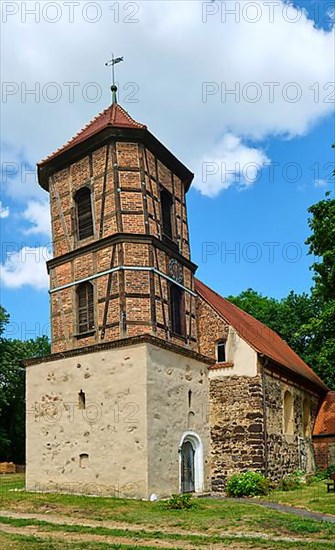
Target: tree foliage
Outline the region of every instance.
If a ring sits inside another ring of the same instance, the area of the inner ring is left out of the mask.
[[[314,271],[315,291],[323,300],[335,300],[335,200],[330,198],[328,192],[325,199],[320,201],[309,208],[309,213],[313,215],[309,220],[309,225],[312,232],[306,242],[309,246],[309,253],[317,256],[311,267]]]
[[[47,336],[39,337],[25,341],[9,339],[2,337],[6,324],[9,320],[9,316],[5,310],[0,305],[0,461],[12,461],[18,463],[24,463],[25,455],[25,369],[20,365],[21,360],[37,356],[43,356],[50,353],[50,344]]]
[[[249,289],[236,296],[229,296],[228,300],[250,314],[280,335],[287,343],[293,349],[306,361],[310,356],[310,336],[303,328],[311,319],[318,315],[319,306],[314,297],[304,293],[300,295],[291,291],[286,298],[279,300],[265,296],[251,289]]]
[[[311,318],[304,328],[309,332],[312,354],[315,370],[330,387],[335,390],[335,199],[331,199],[328,191],[325,198],[309,208],[310,217],[309,223],[312,233],[306,242],[309,246],[309,253],[317,257],[310,268],[314,271],[314,278],[315,285],[312,291],[312,295],[319,304],[319,315]]]

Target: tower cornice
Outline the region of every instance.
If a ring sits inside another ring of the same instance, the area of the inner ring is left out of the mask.
[[[196,272],[198,266],[186,258],[178,252],[166,244],[155,236],[138,234],[124,233],[120,233],[96,240],[95,240],[90,243],[72,250],[60,256],[55,257],[47,262],[48,274],[54,268],[83,255],[84,253],[93,252],[120,243],[138,243],[152,245],[168,254],[171,257],[175,258],[184,266],[194,273]]]

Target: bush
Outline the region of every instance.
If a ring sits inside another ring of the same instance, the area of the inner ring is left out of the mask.
[[[183,494],[172,494],[170,499],[165,503],[165,507],[168,509],[179,510],[185,510],[193,508],[197,505],[196,504],[192,499],[192,495],[190,493],[187,493]]]
[[[331,475],[335,473],[335,465],[332,465],[327,468],[322,470],[317,470],[313,477],[312,478],[313,481],[321,481],[329,479],[331,479]]]
[[[306,481],[305,480],[305,475],[303,471],[297,470],[297,471],[287,475],[283,477],[278,486],[278,489],[283,491],[287,491],[299,489]]]
[[[249,496],[266,495],[269,490],[269,483],[267,479],[261,474],[256,472],[249,471],[241,474],[236,474],[232,476],[227,480],[226,487],[226,491],[228,496],[237,497]]]

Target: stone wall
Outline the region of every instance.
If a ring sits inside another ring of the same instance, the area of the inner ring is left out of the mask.
[[[219,377],[210,379],[210,410],[211,444],[212,491],[224,491],[225,480],[232,474],[252,470],[264,472],[264,424],[262,398],[262,382],[259,376],[252,377],[233,376],[229,377]]]
[[[216,360],[215,343],[219,340],[228,338],[229,326],[208,303],[199,296],[197,298],[197,313],[198,335],[199,352],[202,354],[213,358],[214,363]]]
[[[27,436],[26,457],[26,488],[30,491],[59,491],[71,493],[105,494],[111,496],[122,496],[147,498],[147,435],[146,394],[146,344],[86,354],[33,365],[26,368],[26,432]],[[81,391],[85,396],[85,405],[78,399]]]
[[[170,259],[177,259],[184,287],[194,291],[193,272],[195,268],[190,262],[189,238],[184,186],[182,181],[157,158],[139,143],[113,141],[51,176],[49,184],[51,205],[54,258],[49,264],[51,300],[52,352],[58,352],[145,333],[149,333],[196,350],[195,298],[188,292],[184,292],[185,334],[180,339],[170,331],[168,282],[156,272],[170,275]],[[121,266],[143,268],[153,267],[157,272],[122,270],[94,278],[95,328],[87,334],[78,336],[76,313],[76,285],[59,290],[55,289]],[[81,240],[77,240],[76,219],[74,195],[83,186],[91,189],[94,225],[94,236]],[[160,196],[160,191],[163,187],[173,195],[173,237],[171,242],[164,241]],[[125,234],[128,238],[113,239],[116,236]]]
[[[149,345],[148,354],[147,379],[148,449],[148,478],[149,492],[164,496],[180,492],[180,448],[183,436],[189,433],[194,434],[201,446],[201,454],[198,473],[196,460],[195,475],[199,475],[200,486],[198,492],[209,491],[211,486],[209,451],[210,447],[209,424],[207,412],[208,394],[208,386],[207,365],[191,358],[178,356],[173,352]]]
[[[266,372],[264,379],[266,406],[267,444],[267,454],[268,474],[271,479],[278,480],[287,474],[299,469],[309,472],[315,471],[315,462],[311,434],[318,406],[319,397],[312,393],[306,388],[293,384],[288,380],[283,380]],[[293,434],[284,434],[284,396],[286,391],[291,392],[293,399]],[[309,425],[306,430],[303,415],[303,400],[307,400],[310,406],[310,412]]]

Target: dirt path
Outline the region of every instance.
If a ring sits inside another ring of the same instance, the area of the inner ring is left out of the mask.
[[[47,526],[30,525],[19,527],[1,523],[0,518],[0,532],[36,536],[46,538],[62,539],[68,541],[98,541],[110,544],[130,544],[145,547],[153,547],[169,549],[180,548],[184,550],[192,550],[199,547],[199,543],[195,544],[186,540],[173,540],[166,538],[153,538],[137,537],[135,533],[137,531],[152,533],[159,531],[163,534],[190,535],[201,535],[206,538],[211,536],[192,531],[182,531],[170,528],[155,529],[138,524],[129,524],[124,522],[88,520],[72,517],[49,514],[27,513],[4,510],[0,510],[0,516],[9,518],[45,521],[50,524],[99,528],[119,529],[127,532],[127,536],[118,536],[103,534],[78,533],[62,531],[47,531]],[[231,537],[231,541],[227,543],[222,542],[216,543],[212,542],[202,545],[206,548],[218,550],[229,547],[235,550],[241,550],[246,548],[245,544],[241,545],[240,540],[245,538],[254,539],[260,539],[271,542],[296,542],[298,546],[302,541],[307,542],[329,543],[329,540],[303,537],[272,536],[261,533],[250,532],[239,533],[226,531],[219,534],[223,537]],[[259,550],[262,546],[256,547],[256,540],[252,545],[253,550]]]
[[[163,540],[150,540],[128,537],[119,537],[115,536],[81,533],[76,533],[57,531],[43,531],[43,527],[36,526],[16,527],[0,523],[0,530],[5,533],[29,536],[33,536],[41,538],[62,540],[67,542],[100,542],[112,545],[112,544],[129,545],[137,545],[141,547],[155,547],[163,549],[172,549],[181,548],[184,550],[193,550],[195,546],[188,542],[171,541]],[[220,546],[215,546],[215,548],[220,548]]]

